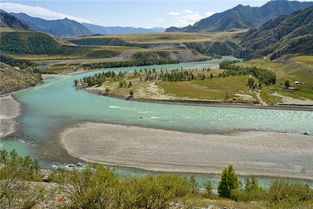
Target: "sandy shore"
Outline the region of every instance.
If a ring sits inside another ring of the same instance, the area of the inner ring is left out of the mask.
[[[15,100],[11,95],[7,95],[7,96],[0,97],[0,138],[4,137],[10,134],[14,133],[14,132],[16,128],[16,123],[15,118],[19,116],[20,114],[20,104],[17,102]]]
[[[222,169],[229,164],[233,164],[240,175],[259,175],[298,178],[313,179],[313,136],[306,136],[301,134],[285,133],[263,132],[240,132],[229,135],[223,135],[213,134],[205,135],[131,126],[113,125],[87,122],[65,130],[60,135],[61,141],[65,149],[72,155],[86,161],[118,166],[133,167],[149,170],[160,171],[182,172],[205,173],[220,173]]]

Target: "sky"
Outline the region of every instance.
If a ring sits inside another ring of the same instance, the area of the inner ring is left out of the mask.
[[[66,17],[80,22],[84,22],[107,26],[126,26],[152,28],[153,27],[168,27],[172,26],[183,27],[192,24],[201,19],[209,16],[215,13],[221,12],[236,6],[238,4],[254,6],[260,6],[266,3],[268,0],[7,0],[1,0],[0,4],[0,8],[8,12],[23,12],[35,17],[40,17],[46,19],[62,19]]]

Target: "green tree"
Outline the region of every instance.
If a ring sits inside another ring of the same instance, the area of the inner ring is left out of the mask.
[[[129,82],[128,84],[128,88],[131,88],[132,86],[132,82]]]
[[[192,175],[191,177],[190,175],[189,181],[192,189],[192,193],[195,193],[193,194],[197,193],[198,189],[198,184],[196,180],[194,175]]]
[[[287,88],[291,87],[290,86],[290,82],[291,81],[287,80],[284,82],[284,86]]]
[[[75,87],[77,87],[79,83],[79,81],[75,79],[74,82]]]
[[[253,89],[254,87],[255,80],[253,78],[249,78],[248,81],[248,85],[250,89]]]
[[[105,93],[108,94],[109,94],[110,90],[109,88],[105,88]]]
[[[221,176],[221,180],[219,183],[218,188],[218,192],[220,197],[230,198],[231,192],[239,187],[239,183],[238,178],[232,165],[229,165],[228,167],[224,169]]]
[[[208,180],[204,185],[206,191],[203,195],[204,197],[209,198],[211,195],[212,197],[212,185],[210,180]]]
[[[129,92],[130,97],[133,97],[134,93],[133,89],[132,91],[131,89]]]

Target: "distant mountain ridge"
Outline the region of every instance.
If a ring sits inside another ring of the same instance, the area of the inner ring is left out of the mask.
[[[139,28],[134,27],[130,27],[112,26],[103,26],[86,23],[81,23],[85,26],[94,34],[125,34],[144,33],[151,33],[164,32],[165,30],[165,28],[158,27],[154,28],[143,28],[139,27]]]
[[[275,17],[282,15],[287,15],[295,11],[304,9],[313,5],[313,2],[302,2],[294,1],[278,0],[276,1],[271,1],[260,7],[254,7],[239,5],[233,8],[220,13],[213,14],[212,16],[202,19],[194,24],[183,28],[171,27],[166,30],[166,32],[183,31],[183,32],[216,31],[229,31],[235,29],[243,29],[256,27],[261,25],[267,21]]]
[[[287,54],[294,54],[313,55],[313,6],[308,8],[303,10],[297,11],[289,15],[284,15],[271,20],[263,24],[260,28],[256,29],[252,29],[240,37],[241,41],[240,45],[242,48],[237,56],[249,59],[254,58],[270,55],[270,59],[275,59]]]
[[[20,30],[27,30],[29,29],[27,25],[26,25],[21,21],[17,18],[2,10],[0,10],[0,27],[4,28],[8,28]]]
[[[18,18],[24,23],[34,30],[51,34],[57,36],[62,37],[73,36],[88,35],[92,34],[85,26],[80,23],[76,22],[76,21],[65,18],[66,19],[52,20],[46,20],[41,18],[33,17],[30,16],[24,13],[11,13],[9,14],[13,15]]]
[[[31,29],[42,32],[48,33],[56,36],[63,37],[76,36],[80,36],[96,34],[124,34],[143,33],[147,33],[164,32],[166,28],[144,28],[126,27],[114,26],[110,27],[97,25],[88,23],[80,23],[66,18],[57,20],[47,20],[40,18],[30,16],[24,13],[9,13],[12,15],[21,20],[24,24],[28,25]]]

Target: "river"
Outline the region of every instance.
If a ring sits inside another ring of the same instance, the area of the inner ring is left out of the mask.
[[[18,120],[18,129],[15,134],[8,137],[4,140],[0,141],[0,147],[7,149],[16,149],[20,154],[24,155],[28,154],[41,160],[42,164],[47,167],[56,164],[70,163],[73,159],[66,152],[58,142],[59,138],[59,133],[65,128],[82,121],[91,121],[118,124],[124,124],[190,132],[201,133],[214,133],[243,130],[274,131],[281,132],[302,133],[307,132],[313,134],[313,111],[296,111],[263,109],[195,106],[171,105],[167,104],[149,103],[130,101],[101,96],[89,93],[83,90],[76,90],[73,85],[73,81],[88,75],[93,75],[95,71],[78,74],[66,75],[48,80],[42,85],[20,91],[14,94],[14,98],[22,104],[22,113]],[[117,72],[122,71],[131,71],[148,68],[149,69],[155,68],[156,69],[189,67],[205,65],[206,67],[215,66],[221,61],[208,61],[210,62],[187,63],[142,67],[134,67],[111,69]],[[135,169],[121,168],[116,168],[116,171],[122,176],[151,174],[151,173]],[[218,179],[218,175],[197,175],[201,182],[208,178],[216,185]],[[261,178],[263,182],[268,182],[272,178]],[[311,185],[313,185],[311,181],[305,181]],[[100,72],[107,69],[97,70]],[[227,57],[224,59],[233,59]]]

